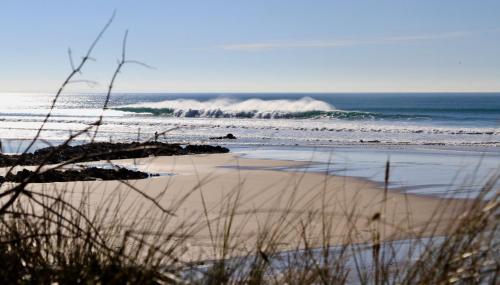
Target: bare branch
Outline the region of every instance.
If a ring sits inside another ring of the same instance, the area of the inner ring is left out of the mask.
[[[140,63],[139,61],[126,61],[126,51],[128,35],[128,30],[126,30],[122,42],[122,56],[120,61],[119,61],[110,81],[103,106],[101,114],[98,119],[95,123],[92,124],[96,126],[91,142],[94,142],[103,119],[104,115],[104,111],[108,109],[108,106],[115,81],[123,66],[128,63],[134,63],[149,67],[147,64]]]
[[[30,149],[38,139],[45,126],[52,114],[52,112],[60,96],[65,88],[75,75],[80,72],[84,65],[90,58],[90,56],[93,51],[95,47],[102,37],[113,21],[117,12],[115,10],[112,15],[90,46],[86,54],[82,59],[78,66],[70,73],[61,85],[58,90],[52,102],[48,112],[36,134],[26,149]]]
[[[73,80],[67,83],[69,84],[73,84],[84,83],[91,87],[94,87],[99,85],[100,84],[96,81],[83,79],[78,79],[80,80]]]
[[[150,69],[156,70],[157,68],[140,61],[134,60],[126,60],[125,63],[128,64],[136,64],[144,67]]]
[[[126,30],[123,38],[122,47],[122,62],[125,62],[126,54],[126,47],[128,34],[128,30]]]
[[[68,51],[68,55],[71,68],[72,72],[73,71],[76,69],[74,63],[71,49],[69,46]]]

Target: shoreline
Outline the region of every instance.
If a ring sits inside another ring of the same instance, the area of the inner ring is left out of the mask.
[[[388,187],[392,190],[397,190],[405,193],[446,198],[450,195],[450,188],[456,188],[452,198],[470,198],[477,194],[478,190],[481,186],[477,182],[464,180],[468,173],[474,173],[479,178],[475,180],[481,182],[488,178],[494,171],[498,171],[497,162],[500,157],[500,149],[460,147],[423,147],[419,145],[392,146],[374,145],[361,146],[357,145],[344,145],[323,147],[311,146],[298,146],[266,145],[252,146],[241,144],[227,144],[226,140],[212,140],[208,142],[202,142],[202,147],[209,148],[229,147],[230,151],[238,154],[246,158],[294,161],[302,162],[303,166],[296,166],[292,169],[281,169],[285,171],[303,171],[321,173],[328,173],[332,175],[354,177],[367,180],[383,186],[385,184],[383,174],[386,160],[391,160],[391,174]],[[183,144],[169,143],[168,146],[176,146],[185,147],[191,144]],[[83,144],[77,143],[71,144],[78,148]],[[46,146],[46,142],[40,141],[41,146]],[[425,180],[418,178],[425,176]]]
[[[398,148],[349,146],[324,148],[308,147],[271,147],[266,146],[259,148],[240,147],[230,149],[234,152],[239,153],[248,158],[269,159],[279,159],[306,162],[308,167],[300,170],[337,175],[342,175],[360,178],[384,185],[384,175],[386,161],[390,161],[390,170],[389,189],[402,190],[406,193],[430,196],[445,197],[450,195],[461,198],[473,198],[477,195],[482,183],[499,171],[498,164],[500,157],[500,151],[483,152],[464,150],[423,149],[410,147]],[[469,178],[474,173],[474,179]]]
[[[230,148],[307,148],[311,149],[350,148],[387,149],[402,150],[423,150],[434,151],[457,152],[492,153],[500,154],[500,142],[469,144],[464,144],[422,143],[396,143],[383,141],[374,143],[366,142],[362,143],[358,141],[346,142],[308,143],[307,142],[295,143],[291,142],[287,144],[281,143],[257,142],[244,143],[240,139],[236,140],[213,140],[208,137],[191,140],[177,140],[169,141],[167,143],[185,145],[191,143],[207,145],[219,145]],[[3,146],[5,154],[15,154],[24,149],[32,140],[28,138],[0,138]],[[63,140],[38,140],[29,152],[32,152],[44,147],[56,146],[64,142]],[[79,145],[89,143],[85,140],[73,140],[71,145]],[[136,142],[132,139],[120,140],[126,142]],[[109,140],[98,140],[95,142],[109,142]]]
[[[294,173],[298,174],[305,173],[311,173],[330,176],[343,177],[343,176],[335,174],[330,173],[326,174],[320,171],[302,171],[300,167],[307,167],[314,164],[304,162],[303,164],[291,166],[291,167],[286,166],[284,167],[247,167],[243,170],[252,171],[258,171],[262,170],[267,171],[281,171]],[[389,186],[387,191],[389,191],[403,195],[419,197],[430,198],[436,198],[442,200],[470,200],[474,198],[470,197],[443,197],[420,193],[410,193],[403,189],[399,187]],[[374,186],[376,191],[383,191],[385,184],[382,182],[375,181],[365,177],[351,176],[345,176],[350,179],[354,179],[365,182]],[[218,166],[221,168],[228,168],[236,170],[240,170],[239,166]],[[268,161],[272,162],[277,160],[271,159],[261,159],[260,160]],[[244,156],[240,156],[241,159],[246,159]],[[290,161],[296,162],[298,161],[291,160]]]

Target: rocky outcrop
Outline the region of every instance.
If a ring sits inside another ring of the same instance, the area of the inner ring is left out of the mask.
[[[25,169],[21,170],[16,173],[9,173],[6,177],[0,176],[0,183],[7,182],[13,182],[20,183],[29,179],[29,182],[34,183],[64,182],[79,181],[108,180],[126,180],[143,179],[151,177],[152,175],[143,172],[131,170],[125,168],[111,169],[105,169],[92,167],[79,170],[48,170],[38,174],[36,174],[32,171]]]
[[[83,162],[103,160],[125,159],[132,158],[139,158],[151,156],[164,156],[193,154],[210,153],[226,153],[230,150],[222,146],[200,145],[189,145],[185,147],[178,144],[170,144],[158,142],[138,143],[112,143],[100,142],[87,144],[71,146],[61,146],[49,147],[37,150],[33,153],[27,153],[16,155],[8,155],[0,154],[0,167],[23,165],[55,164],[68,161],[75,162]]]

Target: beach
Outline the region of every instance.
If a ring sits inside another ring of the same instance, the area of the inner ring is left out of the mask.
[[[286,168],[304,167],[308,163],[278,160],[248,159],[235,154],[201,154],[199,155],[165,156],[111,161],[117,165],[136,168],[141,171],[160,174],[160,176],[146,179],[125,181],[97,181],[31,184],[26,187],[32,191],[54,195],[62,192],[64,198],[77,206],[84,200],[89,209],[89,217],[103,214],[103,208],[120,206],[116,214],[100,217],[104,225],[117,223],[133,232],[156,232],[165,236],[177,235],[185,246],[176,249],[185,261],[195,261],[222,258],[247,254],[266,239],[277,243],[273,250],[282,251],[305,247],[320,247],[326,243],[332,246],[343,244],[371,242],[375,231],[380,231],[380,241],[443,235],[452,230],[472,203],[464,199],[445,199],[434,197],[412,195],[392,190],[384,191],[383,186],[365,179],[300,171],[282,171]],[[142,192],[153,198],[168,214],[163,212],[150,201],[144,198]],[[229,250],[221,256],[222,243],[228,243]],[[229,230],[231,241],[223,240]],[[227,228],[230,220],[231,228]]]

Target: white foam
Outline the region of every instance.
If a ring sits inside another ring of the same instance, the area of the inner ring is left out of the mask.
[[[202,117],[210,117],[219,112],[228,113],[245,113],[252,114],[259,117],[265,114],[274,114],[295,113],[313,111],[322,111],[326,112],[335,110],[335,107],[326,102],[314,99],[310,97],[304,97],[297,100],[285,100],[287,99],[275,100],[249,99],[243,101],[227,98],[219,98],[206,101],[202,101],[191,99],[184,99],[168,100],[160,102],[135,104],[119,107],[122,108],[134,108],[167,109],[171,109],[176,116],[187,116],[194,111]]]

